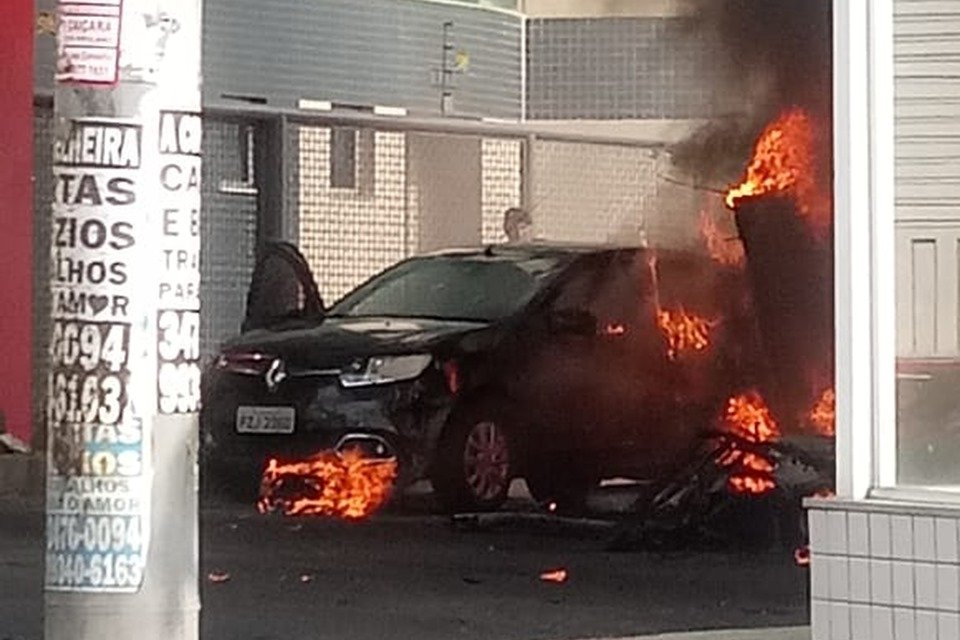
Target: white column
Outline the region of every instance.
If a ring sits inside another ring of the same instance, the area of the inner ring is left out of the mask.
[[[840,498],[865,499],[871,486],[894,481],[895,380],[894,375],[895,324],[894,289],[894,201],[893,0],[834,0],[834,104],[836,360],[837,420],[837,487]]]
[[[148,640],[195,640],[199,634],[197,467],[199,391],[200,111],[201,0],[60,0],[54,139],[55,188],[50,248],[52,305],[51,375],[49,383],[45,637],[49,640],[141,639]]]

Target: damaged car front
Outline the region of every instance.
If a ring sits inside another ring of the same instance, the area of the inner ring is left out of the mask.
[[[493,256],[475,252],[426,256],[405,261],[366,282],[322,314],[304,313],[304,293],[316,289],[301,256],[287,253],[301,279],[296,305],[226,344],[205,374],[203,420],[205,474],[246,497],[255,492],[260,472],[270,458],[301,458],[323,450],[359,449],[369,457],[396,457],[400,470],[399,487],[429,474],[443,427],[466,386],[480,385],[490,373],[484,357],[501,332],[499,325],[531,299],[559,261],[518,256]],[[253,295],[247,306],[257,306]]]

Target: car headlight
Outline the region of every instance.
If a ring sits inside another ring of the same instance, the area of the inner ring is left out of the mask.
[[[354,370],[341,373],[339,378],[343,387],[357,387],[377,385],[413,379],[417,377],[425,370],[432,360],[432,356],[425,354],[393,356],[375,356],[368,359],[365,364],[361,363]]]

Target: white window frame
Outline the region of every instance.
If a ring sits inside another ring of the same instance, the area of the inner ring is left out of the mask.
[[[219,192],[223,194],[257,196],[259,192],[256,177],[256,127],[251,124],[240,124],[241,147],[241,176],[237,178],[222,178],[219,185]]]
[[[878,496],[878,488],[894,488],[896,478],[895,331],[894,176],[894,83],[893,0],[833,0],[834,41],[835,292],[837,459],[837,493],[840,498],[857,500]]]
[[[903,504],[932,503],[960,506],[960,492],[955,488],[897,485],[896,339],[895,180],[895,129],[894,0],[834,0],[834,127],[835,209],[835,296],[837,460],[837,497],[850,500],[879,499]]]

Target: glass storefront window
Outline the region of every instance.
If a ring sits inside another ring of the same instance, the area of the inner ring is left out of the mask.
[[[900,485],[943,487],[960,485],[960,360],[960,212],[956,207],[960,169],[950,136],[960,122],[960,115],[945,106],[952,102],[953,85],[947,80],[917,81],[921,78],[936,78],[949,53],[944,49],[945,36],[937,31],[934,21],[907,22],[898,14],[894,33],[910,29],[910,37],[896,38],[894,48],[896,67],[895,139],[896,173],[895,245],[896,285],[896,385],[897,389],[896,482]],[[914,43],[924,40],[923,56]]]
[[[960,432],[960,359],[934,361],[912,358],[899,358],[898,363],[897,400],[898,404],[897,463],[897,480],[900,485],[951,485],[960,487]]]

